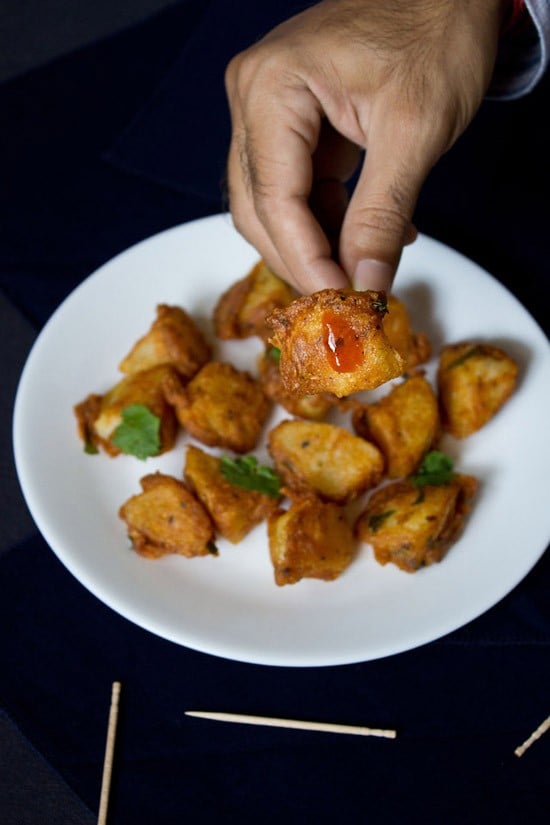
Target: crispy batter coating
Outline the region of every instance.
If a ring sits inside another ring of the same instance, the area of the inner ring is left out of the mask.
[[[337,400],[334,396],[327,393],[312,395],[298,396],[290,395],[284,390],[280,374],[278,354],[279,350],[269,345],[258,361],[260,379],[265,393],[272,401],[279,404],[293,415],[310,420],[323,420],[334,405]]]
[[[189,380],[211,358],[211,349],[203,334],[191,316],[183,308],[161,304],[156,309],[157,316],[146,335],[138,340],[120,364],[119,368],[123,373],[131,374],[163,364],[170,364]]]
[[[302,296],[285,308],[273,310],[267,318],[267,324],[273,330],[269,342],[281,350],[280,367],[283,386],[289,394],[304,395],[328,392],[341,397],[360,391],[374,388],[402,374],[404,367],[403,358],[389,343],[383,327],[383,319],[387,310],[385,292],[325,289],[312,295]]]
[[[437,379],[443,429],[458,438],[463,438],[477,431],[491,419],[513,393],[517,383],[518,367],[515,361],[501,349],[493,345],[470,342],[462,342],[444,347],[440,355]]]
[[[209,516],[203,506],[183,482],[164,474],[158,472],[143,477],[140,482],[143,492],[133,496],[122,505],[119,511],[119,517],[127,524],[128,534],[134,548],[139,554],[148,558],[157,558],[167,554],[177,554],[189,557],[218,554],[214,543],[214,528]]]
[[[400,353],[404,360],[404,367],[405,371],[428,361],[431,355],[431,344],[425,333],[417,333],[412,330],[408,312],[404,303],[391,293],[388,298],[388,313],[384,318],[383,324],[386,335],[393,347]]]
[[[372,494],[365,509],[356,521],[355,529],[359,539],[372,545],[376,559],[381,565],[391,562],[406,572],[415,572],[420,568],[440,561],[461,532],[478,484],[475,477],[457,474],[449,484],[438,486],[427,485],[419,487],[407,480],[397,481],[381,488]]]
[[[421,373],[416,373],[394,388],[378,402],[370,404],[357,404],[352,416],[352,424],[357,434],[375,443],[383,453],[386,461],[385,472],[388,477],[393,478],[405,477],[413,473],[421,462],[424,455],[436,442],[439,435],[439,417],[437,397],[430,384]]]
[[[248,275],[231,286],[219,299],[214,311],[214,324],[216,335],[221,339],[240,339],[252,336],[258,336],[267,341],[270,332],[265,323],[266,315],[275,308],[287,306],[296,296],[296,292],[284,281],[272,272],[262,259],[253,268]]]
[[[278,508],[278,500],[266,494],[237,487],[225,479],[220,470],[220,459],[190,444],[187,448],[184,475],[187,483],[207,510],[215,526],[217,532],[232,543],[238,543],[257,525],[263,521]]]
[[[339,502],[352,500],[381,480],[384,464],[383,456],[376,446],[340,427],[329,423],[294,420],[285,420],[269,432],[268,447],[278,473],[288,488],[293,490],[313,492],[323,499]]]
[[[151,368],[125,377],[104,395],[92,394],[73,408],[77,419],[79,434],[87,446],[101,448],[111,456],[118,456],[121,451],[111,440],[122,419],[123,410],[135,404],[142,405],[160,419],[160,454],[170,450],[174,445],[178,429],[178,423],[173,409],[166,399],[163,387],[166,380],[177,376],[172,367],[164,365]]]
[[[268,518],[268,531],[270,555],[274,570],[274,577],[277,585],[293,584],[304,578],[316,578],[329,581],[337,578],[346,568],[352,560],[356,547],[352,529],[346,520],[343,508],[333,503],[321,501],[315,497],[306,496],[294,500],[287,511],[278,510]]]
[[[206,364],[186,386],[173,375],[164,383],[166,398],[174,406],[179,423],[197,440],[209,446],[220,446],[241,454],[251,451],[256,445],[269,412],[271,405],[259,382],[247,372],[238,370],[229,363],[211,361]]]

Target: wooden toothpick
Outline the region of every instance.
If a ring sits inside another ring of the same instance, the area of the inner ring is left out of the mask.
[[[97,823],[100,825],[105,825],[107,818],[107,814],[111,781],[114,750],[118,715],[119,701],[121,686],[121,682],[115,681],[112,686],[111,702],[109,716],[103,771],[99,810]]]
[[[516,748],[514,752],[516,756],[521,757],[526,750],[550,728],[550,717],[549,715],[539,726],[528,738],[522,745]]]
[[[201,718],[220,721],[294,729],[366,736],[372,736],[396,739],[396,731],[392,730],[319,722],[303,721],[299,720],[219,712],[201,711],[185,711],[186,715]]]

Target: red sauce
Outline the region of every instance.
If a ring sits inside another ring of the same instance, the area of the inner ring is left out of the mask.
[[[335,312],[328,310],[322,316],[323,328],[323,340],[326,348],[328,361],[333,369],[339,372],[351,372],[363,362],[363,350],[360,338],[348,322]]]

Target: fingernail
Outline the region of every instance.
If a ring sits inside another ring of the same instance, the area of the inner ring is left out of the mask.
[[[357,265],[353,280],[353,285],[356,290],[379,290],[389,291],[392,285],[394,272],[392,267],[388,264],[384,262],[372,259],[362,259]]]

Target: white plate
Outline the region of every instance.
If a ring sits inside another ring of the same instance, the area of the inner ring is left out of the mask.
[[[20,482],[35,523],[59,558],[83,585],[114,610],[155,634],[194,649],[245,662],[290,666],[320,666],[370,660],[404,651],[435,639],[469,622],[500,600],[528,573],[545,549],[550,535],[547,470],[550,465],[550,350],[546,337],[520,303],[500,284],[471,261],[424,235],[405,251],[396,282],[395,293],[406,301],[416,329],[428,332],[436,352],[441,343],[472,337],[503,345],[521,364],[519,389],[490,424],[462,443],[448,438],[445,446],[455,457],[458,470],[476,475],[481,482],[479,495],[463,535],[441,563],[410,576],[391,565],[379,567],[366,545],[342,577],[331,583],[308,579],[282,589],[275,586],[268,554],[265,525],[258,526],[238,547],[218,540],[219,557],[144,559],[130,550],[123,523],[117,517],[118,506],[139,489],[139,477],[157,469],[181,476],[184,457],[183,436],[170,454],[143,462],[128,456],[86,455],[77,436],[72,406],[91,392],[104,392],[120,378],[116,364],[154,319],[156,303],[178,303],[206,324],[220,292],[247,272],[258,256],[235,231],[225,214],[170,229],[123,252],[90,276],[62,304],[43,329],[29,357],[20,380],[14,415],[14,450]],[[254,369],[259,342],[251,340],[219,345],[215,355]]]

